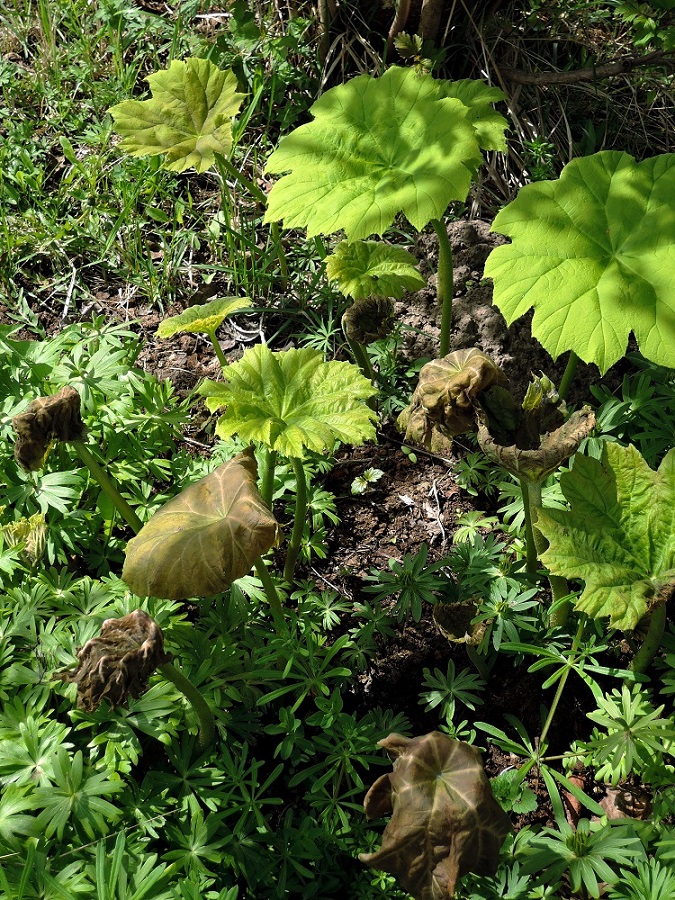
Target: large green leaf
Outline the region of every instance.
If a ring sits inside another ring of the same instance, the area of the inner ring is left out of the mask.
[[[369,297],[391,297],[399,299],[408,291],[417,291],[425,285],[425,281],[417,270],[417,260],[404,248],[373,241],[356,241],[352,243],[341,241],[326,259],[326,274],[329,280],[335,280],[340,291],[356,300],[365,299]]]
[[[561,487],[571,507],[570,511],[550,509],[539,513],[537,526],[551,544],[541,558],[553,574],[585,580],[585,588],[577,602],[577,608],[595,618],[609,616],[611,627],[630,631],[651,608],[664,601],[675,582],[675,449],[669,452],[656,472],[649,467],[636,449],[607,442],[604,447],[602,461],[577,454],[572,471],[561,476]]]
[[[206,381],[198,391],[205,396],[209,410],[227,407],[219,420],[216,430],[219,436],[228,437],[237,433],[242,439],[259,441],[284,455],[303,458],[308,450],[319,452],[332,449],[337,440],[352,444],[360,444],[375,437],[373,422],[376,414],[363,401],[375,393],[373,386],[352,363],[334,361],[325,362],[319,352],[309,348],[273,352],[265,345],[257,345],[244,353],[242,359],[224,369],[225,383]]]
[[[181,172],[193,166],[200,174],[213,166],[216,153],[227,156],[232,148],[231,118],[237,113],[244,95],[237,92],[237,79],[231,71],[222,71],[206,59],[191,58],[184,61],[173,60],[168,69],[157,72],[147,77],[153,98],[141,101],[127,100],[110,108],[117,132],[124,138],[120,146],[132,156],[166,155],[165,168]]]
[[[454,740],[437,731],[411,739],[393,733],[379,743],[393,759],[393,772],[380,777],[368,791],[364,803],[365,814],[371,819],[391,814],[391,819],[384,830],[380,851],[360,854],[359,858],[371,867],[393,873],[403,888],[418,900],[445,900],[453,897],[457,880],[469,872],[485,875],[492,875],[497,867],[500,847],[511,827],[509,819],[494,799],[477,749],[469,744]]]
[[[505,133],[508,124],[505,118],[493,108],[492,104],[505,99],[505,95],[500,89],[486,85],[482,80],[464,79],[456,82],[438,81],[441,96],[457,98],[469,108],[468,119],[475,128],[479,145],[484,150],[506,151],[507,147]]]
[[[256,558],[269,550],[279,539],[279,526],[260,496],[256,483],[257,472],[253,452],[250,448],[231,459],[166,503],[128,544],[122,577],[135,594],[175,600],[212,595],[224,590],[234,581],[250,572]]]
[[[214,333],[226,318],[234,313],[251,307],[252,301],[248,298],[225,297],[212,300],[205,304],[196,305],[188,308],[178,315],[167,318],[160,323],[156,333],[159,338],[169,338],[180,332],[199,333]]]
[[[638,163],[625,152],[606,151],[569,162],[556,181],[541,182],[523,187],[515,200],[498,214],[492,228],[512,238],[512,244],[495,248],[487,259],[485,274],[494,280],[494,300],[509,324],[534,307],[532,333],[553,357],[572,349],[583,361],[596,363],[603,373],[624,355],[631,330],[644,356],[664,366],[672,366],[675,331],[675,154],[665,154]]]
[[[326,92],[310,109],[315,121],[301,126],[283,139],[268,161],[267,172],[288,173],[275,184],[269,195],[266,222],[283,220],[286,227],[305,227],[309,236],[344,231],[349,241],[384,233],[400,211],[418,231],[443,214],[451,200],[465,200],[473,175],[482,161],[476,129],[471,122],[470,108],[454,97],[443,97],[438,83],[431,75],[418,75],[412,68],[391,67],[379,79],[364,74]]]

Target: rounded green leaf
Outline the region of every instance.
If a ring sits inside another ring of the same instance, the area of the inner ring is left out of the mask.
[[[402,248],[373,241],[358,241],[351,243],[342,240],[326,259],[326,273],[329,280],[336,281],[339,289],[343,294],[357,300],[365,299],[371,296],[401,298],[405,292],[418,290],[425,285],[425,281],[416,269],[417,261],[410,253]]]
[[[439,89],[442,96],[456,98],[469,108],[468,118],[475,128],[479,145],[484,150],[506,151],[507,147],[505,134],[508,124],[505,118],[493,108],[492,104],[506,99],[506,95],[499,89],[488,85],[481,80],[469,79],[454,81],[438,81]]]
[[[669,451],[656,472],[650,468],[635,447],[622,447],[612,441],[604,445],[602,461],[577,454],[572,471],[561,476],[561,488],[570,505],[570,511],[550,509],[539,513],[537,526],[550,543],[541,559],[554,575],[585,580],[585,589],[575,604],[578,609],[595,618],[609,617],[611,627],[631,631],[649,610],[666,599],[675,584],[675,449]]]
[[[469,120],[469,108],[457,98],[442,98],[438,83],[431,75],[418,75],[412,68],[391,67],[379,79],[364,74],[326,92],[310,109],[315,121],[301,126],[283,139],[268,161],[267,172],[288,173],[274,185],[269,195],[266,222],[283,220],[286,228],[305,227],[309,236],[343,230],[350,241],[384,233],[400,211],[417,230],[423,229],[431,219],[442,216],[451,200],[465,200],[473,175],[482,160],[476,129]]]
[[[237,79],[231,71],[222,71],[206,59],[191,58],[184,61],[173,60],[168,69],[148,76],[152,97],[144,101],[126,100],[109,109],[117,131],[123,138],[120,146],[132,156],[166,155],[165,168],[181,172],[193,166],[200,174],[213,166],[216,153],[228,156],[232,146],[231,118],[238,112],[244,94],[237,93]]]
[[[303,458],[308,450],[319,452],[332,449],[337,441],[358,445],[375,437],[373,422],[376,413],[363,402],[375,393],[375,389],[352,363],[334,361],[325,362],[319,352],[309,348],[273,352],[265,345],[257,345],[245,352],[239,361],[228,366],[223,373],[225,383],[206,381],[199,389],[211,411],[226,406],[215,431],[223,438],[236,434],[245,440],[259,441],[284,455]]]
[[[197,305],[188,308],[178,315],[167,318],[159,324],[156,335],[161,338],[169,338],[180,332],[201,333],[214,333],[217,329],[228,316],[252,306],[252,301],[248,298],[225,297],[213,300],[205,304]]]
[[[253,450],[249,448],[222,465],[207,476],[184,490],[161,508],[128,544],[122,577],[132,591],[140,596],[152,596],[175,600],[211,595],[223,591],[234,581],[250,572],[256,558],[266,552],[277,543],[280,534],[278,524],[260,496],[256,484],[257,471]]]
[[[664,366],[672,365],[675,336],[675,154],[665,154],[637,163],[628,153],[605,151],[573,161],[565,166],[559,179],[524,186],[515,200],[498,214],[492,228],[512,238],[512,243],[492,250],[484,271],[494,282],[494,300],[509,324],[534,307],[532,332],[553,358],[571,349],[584,361],[596,363],[603,373],[623,356],[632,331],[644,356]]]

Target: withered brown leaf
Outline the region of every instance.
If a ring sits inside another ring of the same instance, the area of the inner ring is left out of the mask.
[[[88,711],[94,711],[103,699],[107,700],[113,708],[124,704],[129,697],[138,697],[147,690],[148,680],[158,666],[170,661],[172,656],[164,651],[162,631],[155,621],[145,611],[139,609],[118,619],[108,619],[103,622],[100,636],[91,639],[78,652],[78,664],[76,670],[66,670],[56,673],[55,677],[66,682],[77,683],[78,708]]]
[[[14,454],[17,461],[25,471],[35,471],[41,468],[51,442],[55,439],[63,441],[83,440],[86,435],[86,429],[81,417],[81,406],[79,393],[71,386],[64,386],[57,394],[37,398],[31,402],[26,410],[12,419],[12,424],[17,436]]]
[[[385,829],[380,850],[370,854],[360,854],[360,859],[369,866],[392,873],[403,888],[419,900],[446,900],[453,897],[458,879],[470,872],[488,876],[496,871],[500,846],[511,828],[510,821],[493,796],[477,749],[469,744],[454,740],[437,731],[411,739],[393,733],[379,743],[393,760],[393,771],[380,777],[369,790],[363,803],[367,818],[377,818],[391,813],[391,818]]]

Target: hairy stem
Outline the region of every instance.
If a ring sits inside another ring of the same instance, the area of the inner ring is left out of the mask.
[[[299,552],[304,528],[304,524],[307,511],[307,485],[305,472],[300,459],[296,457],[290,457],[296,478],[296,504],[293,528],[288,547],[283,576],[287,584],[293,584],[295,566]]]
[[[570,355],[559,387],[558,393],[561,400],[565,400],[579,361],[578,357],[574,351],[570,351]]]
[[[542,497],[541,483],[527,480],[527,495],[532,523],[532,529],[537,559],[541,556],[548,546],[547,540],[536,527],[538,512],[542,507]],[[555,575],[549,574],[548,578],[552,595],[552,600],[554,604],[569,594],[569,587],[566,579]],[[555,611],[550,616],[549,623],[552,627],[557,626],[563,627],[567,621],[571,607],[570,600],[558,605]]]
[[[437,236],[439,249],[439,257],[437,281],[437,300],[441,310],[440,356],[443,357],[448,354],[450,345],[450,333],[452,322],[452,309],[454,290],[453,257],[446,226],[441,219],[432,219],[431,224]]]
[[[651,612],[651,616],[647,634],[643,643],[639,650],[633,659],[630,667],[632,671],[639,673],[644,673],[651,662],[654,658],[661,644],[666,622],[666,603],[658,603]]]
[[[538,557],[533,530],[530,494],[530,481],[522,476],[519,481],[523,499],[523,505],[525,522],[526,546],[526,569],[528,576],[532,581],[536,581],[538,569]]]
[[[286,621],[284,616],[283,609],[275,584],[265,563],[260,556],[254,562],[256,572],[261,581],[276,624],[283,631],[286,627]]]
[[[262,475],[260,491],[263,500],[271,511],[272,510],[275,472],[277,457],[277,451],[266,447],[263,475]]]
[[[375,379],[375,374],[365,346],[359,342],[347,336],[347,341],[354,359],[362,373],[364,377],[374,383]]]
[[[103,491],[136,534],[142,529],[142,522],[129,504],[122,496],[117,486],[96,460],[83,441],[72,441],[72,446],[93,477],[98,483]]]
[[[216,336],[215,330],[211,331],[208,331],[207,334],[211,342],[222,369],[224,370],[228,367],[228,362]]]
[[[214,741],[215,729],[214,717],[205,699],[199,691],[172,663],[165,663],[158,666],[158,671],[181,691],[196,713],[199,722],[198,747],[201,752],[208,749]]]

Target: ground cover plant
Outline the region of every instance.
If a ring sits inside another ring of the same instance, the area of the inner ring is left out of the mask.
[[[599,897],[656,900],[672,896],[675,837],[675,684],[673,467],[675,440],[672,300],[667,274],[672,233],[671,156],[662,146],[591,148],[563,167],[540,142],[523,169],[517,103],[491,84],[490,70],[442,63],[455,52],[426,21],[417,35],[380,34],[343,4],[320,4],[316,20],[294,5],[185,3],[175,10],[150,2],[34,3],[15,0],[0,15],[3,164],[0,190],[0,880],[2,897],[218,900],[270,897],[574,900]],[[482,345],[486,329],[465,333],[451,306],[492,289],[481,277],[486,260],[496,302],[491,315],[505,341]],[[668,12],[616,13],[639,45],[669,53]],[[495,171],[517,170],[472,248],[456,238],[482,190],[497,198]],[[554,15],[556,3],[530,4],[531,23]],[[610,20],[600,3],[595,28]]]

